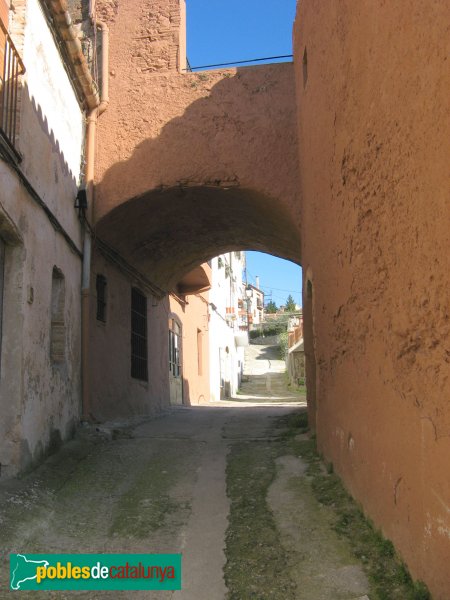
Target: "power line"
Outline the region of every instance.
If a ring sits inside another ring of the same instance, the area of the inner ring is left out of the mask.
[[[262,289],[273,290],[286,292],[290,293],[294,293],[296,294],[301,293],[301,289],[293,290],[282,289],[273,287],[269,285],[270,286],[261,286]]]
[[[284,304],[286,302],[286,298],[278,295],[273,295],[274,302],[275,300],[279,303]],[[294,297],[294,301],[296,301],[295,299]],[[301,300],[300,301],[301,303]]]
[[[301,294],[301,288],[296,290],[283,289],[274,287],[269,285],[261,285],[260,288],[262,291],[266,290],[273,291],[271,290],[280,291],[296,294]],[[247,268],[247,273],[250,278],[256,283],[256,278]],[[281,296],[277,294],[276,294],[273,295],[279,297]]]
[[[187,71],[192,71],[205,68],[209,68],[227,66],[231,66],[239,64],[259,62],[267,60],[272,60],[286,58],[291,58],[294,56],[291,54],[287,55],[282,55],[276,56],[245,60],[230,62],[223,63],[213,64],[198,66],[193,66],[195,67],[190,66],[182,70]]]

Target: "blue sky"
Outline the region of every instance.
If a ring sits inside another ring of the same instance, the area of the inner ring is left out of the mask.
[[[186,0],[187,8],[187,54],[191,67],[274,56],[292,54],[292,28],[296,6],[296,0]],[[279,305],[284,303],[290,292],[297,303],[301,305],[301,268],[294,264],[259,252],[247,252],[247,264],[250,282],[254,284],[254,277],[259,276],[262,289],[267,293],[272,292],[272,299]]]
[[[295,14],[296,0],[186,0],[187,10],[187,54],[191,65],[195,66],[290,54],[292,53],[292,27]]]
[[[248,277],[249,283],[255,284],[255,277],[259,275],[260,281],[260,287],[264,292],[266,296],[266,301],[271,299],[279,306],[285,303],[287,297],[290,293],[297,304],[302,305],[301,296],[301,268],[290,261],[283,260],[276,257],[258,252],[246,252]]]

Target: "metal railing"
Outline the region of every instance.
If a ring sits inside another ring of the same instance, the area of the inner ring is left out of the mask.
[[[18,115],[19,78],[25,71],[25,67],[8,33],[7,29],[0,19],[0,58],[4,58],[0,62],[0,133],[14,149],[16,139]]]

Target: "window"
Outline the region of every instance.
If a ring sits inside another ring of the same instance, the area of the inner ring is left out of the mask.
[[[180,377],[181,373],[181,328],[176,320],[172,319],[170,323],[169,336],[169,370],[171,374],[175,377]]]
[[[147,348],[147,299],[145,295],[141,293],[138,289],[132,287],[131,302],[131,376],[142,381],[148,381]]]
[[[65,279],[63,274],[60,269],[54,266],[52,274],[51,307],[51,321],[50,344],[50,355],[52,363],[63,363],[65,359],[65,296]]]
[[[97,307],[97,320],[106,323],[106,315],[107,293],[107,283],[106,279],[102,274],[98,274],[96,278]]]

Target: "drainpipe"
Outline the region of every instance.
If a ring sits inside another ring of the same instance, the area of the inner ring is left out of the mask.
[[[109,29],[104,22],[94,20],[95,10],[92,6],[91,18],[94,22],[94,26],[100,27],[102,36],[102,86],[99,104],[89,112],[87,119],[86,140],[86,166],[85,179],[88,207],[84,229],[82,277],[82,302],[81,309],[82,331],[82,419],[88,421],[92,419],[90,408],[90,387],[89,370],[90,366],[89,353],[90,311],[90,288],[92,245],[92,232],[91,225],[93,219],[94,186],[95,164],[95,147],[97,123],[98,118],[106,109],[109,103]]]

